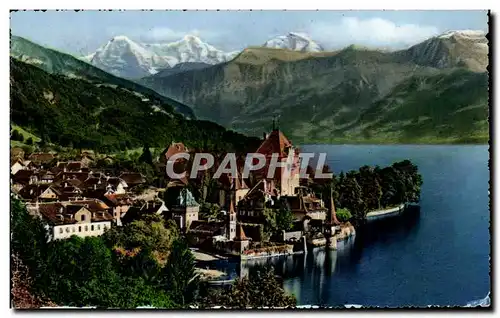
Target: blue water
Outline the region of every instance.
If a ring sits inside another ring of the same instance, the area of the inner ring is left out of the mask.
[[[409,159],[418,166],[424,182],[421,194],[420,211],[382,223],[372,225],[357,235],[355,239],[337,251],[317,249],[309,254],[249,262],[238,265],[217,265],[234,272],[241,272],[256,263],[271,262],[283,277],[285,289],[297,297],[299,305],[325,305],[336,306],[346,304],[389,307],[437,305],[444,306],[464,305],[473,300],[484,298],[490,290],[489,262],[490,242],[490,232],[488,146],[402,146],[308,145],[300,147],[303,152],[326,152],[328,163],[335,173],[356,169],[363,165],[389,165],[396,161]]]

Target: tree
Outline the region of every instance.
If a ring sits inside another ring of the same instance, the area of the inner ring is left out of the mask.
[[[143,162],[147,164],[152,165],[153,163],[153,158],[150,150],[148,145],[146,145],[143,147],[143,151],[140,157],[138,158],[139,162]]]
[[[177,227],[173,221],[169,221],[166,223],[162,220],[140,219],[121,227],[113,227],[103,235],[103,239],[106,243],[108,247],[112,248],[118,253],[124,253],[136,250],[146,250],[156,254],[158,260],[162,262],[168,258],[173,243],[179,236],[179,232]]]
[[[16,129],[14,129],[11,134],[11,140],[20,141],[24,141],[24,136]]]
[[[341,222],[345,222],[349,221],[352,217],[352,215],[348,209],[346,208],[339,208],[337,209],[336,210],[336,215],[337,219]]]
[[[204,307],[223,306],[229,308],[238,308],[242,309],[249,308],[257,308],[268,307],[275,308],[292,307],[296,306],[296,300],[294,296],[286,293],[279,282],[272,267],[258,267],[253,268],[248,277],[242,277],[235,282],[228,290],[210,290],[207,295],[202,300],[200,305]]]
[[[44,301],[38,296],[33,294],[32,287],[33,279],[28,275],[29,268],[25,266],[17,254],[13,254],[11,257],[11,283],[12,281],[11,290],[12,301],[14,308],[31,309],[40,308],[41,306],[48,307],[55,307],[56,305],[50,301]]]
[[[163,280],[160,286],[160,288],[166,292],[177,305],[184,306],[190,304],[195,300],[197,291],[199,286],[199,280],[198,276],[195,272],[194,257],[188,247],[187,243],[183,239],[179,239],[174,242],[167,262],[162,271]]]
[[[291,229],[293,224],[294,218],[293,214],[290,209],[286,201],[282,200],[281,200],[278,207],[275,219],[276,225],[276,229],[279,231],[283,231],[281,230],[287,231]]]
[[[48,241],[50,237],[49,233],[45,228],[45,224],[40,220],[30,215],[21,201],[11,198],[11,250],[18,255],[20,259],[29,269],[29,277],[37,277],[39,273],[43,272],[46,264],[44,262],[48,249]]]
[[[200,207],[200,217],[204,219],[210,219],[214,220],[221,219],[222,217],[221,209],[218,204],[213,203],[203,202]]]
[[[374,169],[368,166],[364,166],[359,169],[359,173],[356,174],[357,180],[362,190],[363,199],[365,203],[368,210],[375,210],[380,208],[380,203],[383,192],[379,180],[379,176],[375,173]]]
[[[356,225],[362,224],[364,222],[366,214],[366,207],[362,197],[362,190],[358,183],[356,179],[356,174],[353,172],[349,172],[345,177],[343,183],[341,183],[339,191],[340,195],[339,199],[340,207],[346,208],[353,213],[354,221]]]

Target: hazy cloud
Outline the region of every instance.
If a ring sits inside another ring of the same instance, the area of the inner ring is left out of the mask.
[[[196,29],[190,30],[176,30],[166,27],[156,27],[146,31],[140,32],[139,36],[141,40],[148,42],[165,41],[174,41],[179,40],[183,37],[188,34],[197,36],[205,40],[212,41],[217,39],[221,37],[223,32],[218,32],[210,30],[200,30]]]
[[[430,26],[411,24],[397,24],[391,21],[379,18],[373,18],[364,20],[352,17],[346,17],[335,23],[328,23],[320,22],[313,24],[310,28],[309,33],[313,39],[328,47],[343,47],[352,44],[363,45],[377,47],[399,47],[412,45],[438,34],[439,30],[435,26]]]

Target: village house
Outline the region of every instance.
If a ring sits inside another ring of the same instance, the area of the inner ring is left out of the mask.
[[[138,173],[130,172],[124,172],[118,177],[122,180],[127,184],[129,189],[131,189],[135,187],[146,183],[146,179],[145,178],[142,174]]]
[[[248,192],[240,201],[238,205],[238,210],[239,218],[242,222],[251,223],[263,223],[265,219],[263,212],[265,207],[271,208],[278,199],[278,191],[275,186],[273,180],[262,179],[251,189]]]
[[[94,158],[94,154],[92,154],[88,152],[82,152],[82,153],[79,160],[82,166],[82,168],[87,168],[95,161]],[[105,157],[110,157],[108,156],[107,156]]]
[[[56,175],[55,181],[59,181],[71,179],[77,179],[82,183],[89,178],[90,173],[88,172],[61,172]]]
[[[235,191],[234,195],[235,197],[235,204],[237,205],[247,194],[250,190],[242,176],[241,172],[238,171],[237,177],[233,178],[231,174],[222,174],[218,180],[219,186],[220,184],[218,203],[220,207],[224,208],[228,208],[230,200],[231,192],[231,185],[234,181]]]
[[[87,201],[59,202],[51,203],[36,203],[30,206],[28,210],[46,220],[49,226],[49,230],[55,240],[68,238],[74,235],[82,237],[93,236],[99,236],[103,234],[105,230],[111,228],[112,216],[108,213],[109,208],[102,202],[97,200],[89,200]]]
[[[27,169],[26,168],[22,159],[20,158],[12,158],[10,168],[11,166],[11,175],[15,175],[18,171],[23,170]]]
[[[49,170],[40,170],[35,173],[35,174],[37,177],[37,182],[40,183],[49,184],[54,182],[56,178],[55,174]]]
[[[31,184],[36,183],[38,179],[33,170],[18,170],[11,178],[11,182],[13,185],[18,187],[19,189],[24,186]]]
[[[123,225],[130,223],[144,216],[149,215],[160,215],[167,220],[168,216],[168,209],[163,201],[156,198],[157,199],[147,201],[141,200],[135,201],[131,207],[130,205],[125,213],[121,215],[120,220]]]
[[[51,153],[32,153],[28,158],[29,160],[34,162],[35,164],[39,165],[43,164],[47,164],[51,162],[55,159],[55,155]]]
[[[35,165],[32,161],[28,160],[25,160],[24,159],[23,164],[25,168],[26,169],[30,170],[34,170],[38,168],[37,165]]]
[[[21,199],[27,201],[56,201],[60,199],[61,194],[55,187],[48,184],[44,184],[38,183],[40,184],[30,184],[23,187],[18,191],[18,194]]]
[[[107,176],[106,179],[106,187],[107,191],[116,194],[123,194],[127,193],[128,188],[128,184],[122,179],[118,177],[113,177]]]
[[[11,158],[18,158],[23,159],[25,155],[25,151],[22,148],[18,147],[14,147],[10,149],[10,154]]]
[[[115,193],[111,194],[106,194],[103,196],[103,200],[112,210],[113,219],[117,225],[121,226],[122,224],[121,220],[122,216],[126,214],[134,202],[130,196],[126,194],[118,194]],[[160,211],[161,214],[164,211],[159,209],[156,212]]]

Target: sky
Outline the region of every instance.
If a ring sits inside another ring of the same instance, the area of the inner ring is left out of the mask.
[[[353,44],[371,47],[394,49],[407,47],[433,36],[452,30],[470,29],[488,31],[488,11],[79,11],[19,11],[11,13],[11,30],[12,34],[24,37],[37,43],[76,55],[87,55],[108,42],[113,36],[125,35],[137,42],[169,42],[178,40],[187,34],[197,35],[203,40],[224,51],[240,50],[249,46],[261,45],[270,38],[290,32],[303,32],[328,49],[337,49]]]

